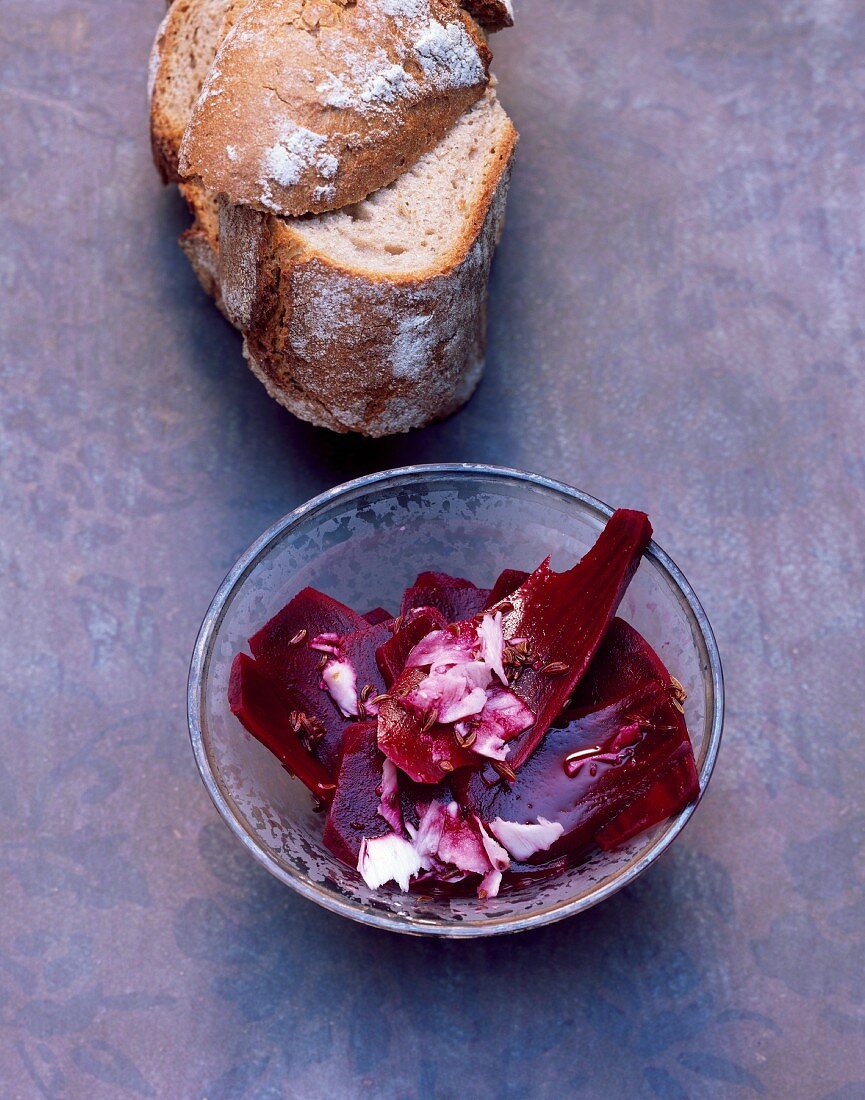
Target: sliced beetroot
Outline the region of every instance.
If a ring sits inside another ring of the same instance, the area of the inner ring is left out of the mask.
[[[368,624],[365,619],[350,608],[314,588],[308,587],[300,592],[256,633],[249,640],[250,648],[255,658],[277,673],[283,672],[286,658],[293,657],[298,647],[298,635],[305,630],[304,640],[308,641],[319,634],[332,633],[340,636],[363,629]]]
[[[473,582],[464,578],[456,577],[440,571],[423,571],[417,576],[412,587],[424,588],[450,587],[468,589],[476,589],[477,587]]]
[[[228,696],[230,709],[248,731],[277,757],[285,769],[297,776],[317,798],[329,802],[334,793],[334,784],[329,773],[301,742],[299,733],[304,732],[302,703],[281,687],[254,659],[240,652],[235,658],[231,668]]]
[[[387,689],[391,686],[403,671],[408,656],[412,649],[430,632],[443,629],[447,624],[441,612],[433,608],[422,607],[414,610],[396,631],[381,644],[376,652],[377,663]]]
[[[653,681],[670,690],[674,682],[663,662],[651,646],[636,629],[619,617],[613,619],[600,647],[587,672],[573,696],[571,710],[575,708],[585,711],[613,702]],[[562,717],[567,721],[569,711],[565,711]]]
[[[391,688],[387,699],[380,703],[378,715],[378,740],[380,749],[401,770],[417,783],[434,784],[443,780],[458,768],[478,765],[480,759],[469,751],[460,747],[455,739],[453,727],[435,723],[424,729],[425,723],[405,701],[425,678],[425,673],[419,669],[408,669]]]
[[[345,635],[338,641],[337,654],[338,659],[348,662],[355,672],[358,690],[362,698],[370,699],[384,692],[386,686],[377,662],[377,651],[392,637],[388,621],[373,625],[369,625],[356,632]]]
[[[362,840],[380,837],[394,831],[394,821],[400,820],[416,832],[430,804],[437,802],[449,803],[454,800],[448,785],[423,786],[413,783],[403,775],[398,775],[398,799],[391,798],[388,806],[382,806],[383,798],[388,797],[390,784],[385,773],[386,757],[378,750],[375,721],[355,722],[345,733],[336,789],[325,824],[324,843],[332,853],[352,867],[357,866]]]
[[[487,602],[487,607],[490,607],[509,596],[527,580],[530,574],[524,570],[506,569],[498,576]]]
[[[682,810],[699,792],[686,724],[677,704],[681,692],[649,645],[632,627],[616,618],[563,719],[556,723],[518,773],[514,785],[504,784],[494,770],[456,774],[451,785],[460,804],[486,821],[497,819],[527,823],[543,818],[562,824],[565,834],[537,860],[541,863],[566,853],[581,852],[595,844],[610,846],[641,831],[643,821],[653,824]]]
[[[595,840],[602,849],[609,850],[675,815],[696,798],[699,792],[699,779],[690,742],[682,741],[663,765],[630,791],[632,801],[595,835]]]
[[[309,651],[316,659],[317,689],[316,703],[319,714],[326,713],[328,718],[321,717],[325,727],[325,735],[316,747],[316,753],[332,769],[340,755],[343,736],[354,719],[373,716],[376,708],[371,701],[383,692],[385,686],[376,662],[376,651],[383,642],[390,637],[390,628],[385,622],[373,626],[366,624],[360,630],[335,638],[328,636],[330,652],[324,653],[312,647]],[[315,647],[322,636],[316,636],[310,644]]]
[[[404,592],[399,614],[404,618],[417,608],[435,608],[442,614],[447,622],[454,622],[470,618],[482,611],[490,596],[490,590],[479,588],[471,582],[461,578],[451,577],[444,573],[426,572],[419,575],[414,584]]]
[[[315,754],[329,771],[334,771],[338,762],[341,739],[349,721],[341,712],[329,694],[322,689],[322,653],[311,648],[312,639],[322,634],[341,636],[372,629],[365,619],[346,606],[311,588],[302,591],[248,641],[254,656],[279,684],[291,690],[302,711],[324,725],[325,734],[315,747]]]
[[[508,763],[514,771],[525,763],[588,669],[651,537],[651,525],[643,513],[620,509],[613,514],[594,546],[574,568],[562,573],[553,572],[547,560],[518,588],[489,610],[502,612],[505,638],[526,640],[530,663],[526,663],[512,689],[536,716],[534,724],[512,742]]]
[[[376,625],[387,622],[392,621],[394,617],[385,609],[381,607],[376,607],[365,613],[362,617],[371,625]]]
[[[382,772],[384,758],[377,745],[375,722],[356,722],[345,732],[335,794],[329,809],[324,830],[324,844],[335,856],[350,866],[357,867],[361,841],[385,835],[391,831],[390,825],[378,813],[381,798]]]
[[[435,784],[423,784],[414,782],[406,775],[397,769],[398,775],[400,798],[399,810],[406,830],[410,833],[416,832],[425,813],[431,803],[437,801],[447,804],[455,800],[448,780]]]

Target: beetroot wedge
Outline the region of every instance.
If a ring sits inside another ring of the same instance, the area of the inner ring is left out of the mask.
[[[340,659],[347,661],[356,681],[355,690],[360,693],[367,683],[373,685],[370,694],[379,694],[384,688],[375,660],[375,651],[390,635],[385,623],[373,626],[351,609],[312,588],[305,588],[248,641],[255,657],[277,682],[290,689],[301,710],[323,728],[323,734],[314,747],[315,754],[329,771],[336,770],[342,737],[348,725],[360,713],[356,706],[351,714],[343,711],[331,692],[323,685],[323,660],[334,656],[338,647]],[[334,653],[327,654],[312,646],[321,637],[329,638]]]
[[[404,617],[417,608],[430,607],[437,609],[449,623],[474,617],[483,609],[490,596],[490,590],[479,588],[471,582],[462,578],[452,577],[447,574],[434,572],[424,572],[419,575],[414,584],[405,591],[399,614]]]
[[[433,631],[444,629],[447,623],[442,613],[434,608],[420,607],[411,612],[397,631],[377,648],[376,655],[377,664],[388,689],[395,682],[404,669],[409,653],[424,637]]]
[[[392,621],[395,617],[383,607],[376,607],[365,613],[362,617],[371,625],[377,625],[381,623]]]
[[[425,678],[425,673],[418,669],[408,669],[390,690],[389,697],[380,704],[378,716],[378,746],[394,764],[414,781],[421,784],[435,784],[446,778],[458,768],[479,766],[480,760],[475,754],[461,747],[455,739],[453,726],[435,723],[426,728],[424,722],[404,701]]]
[[[466,589],[478,589],[475,584],[465,578],[456,577],[441,571],[423,571],[416,578],[413,587],[424,588],[452,587]]]
[[[337,643],[337,659],[348,662],[354,671],[356,678],[358,692],[365,700],[383,693],[386,685],[378,666],[377,651],[392,638],[389,622],[380,622],[374,625],[370,625],[361,630],[344,635]]]
[[[699,781],[690,742],[682,741],[670,756],[666,763],[661,765],[631,792],[631,801],[606,825],[595,836],[596,844],[606,851],[614,848],[674,815],[696,798],[699,792]]]
[[[540,863],[566,853],[581,853],[597,844],[607,848],[678,812],[698,795],[698,782],[687,728],[680,708],[681,690],[646,641],[624,621],[616,618],[570,705],[520,770],[513,785],[504,784],[493,770],[455,775],[452,785],[460,804],[488,822],[497,818],[527,823],[540,816],[563,825],[565,833],[549,851],[537,857]]]
[[[498,577],[488,599],[486,607],[489,608],[503,600],[510,595],[526,581],[530,575],[527,571],[512,569],[505,569]]]
[[[355,722],[345,734],[335,794],[329,809],[324,832],[324,843],[333,854],[351,866],[357,866],[361,842],[387,835],[393,831],[406,836],[403,822],[416,832],[426,808],[434,801],[452,802],[452,793],[447,786],[424,787],[413,783],[404,776],[397,776],[394,768],[391,774],[392,791],[388,792],[385,777],[386,759],[378,748],[375,722]],[[382,804],[390,794],[390,805]]]
[[[384,757],[378,749],[375,722],[357,722],[345,733],[335,795],[329,809],[324,830],[324,844],[335,856],[352,867],[356,867],[362,839],[386,835],[391,831],[390,825],[379,815]]]
[[[279,674],[285,669],[286,661],[295,657],[298,647],[298,634],[305,631],[304,640],[308,641],[322,633],[332,633],[340,636],[360,630],[369,625],[365,619],[347,606],[319,591],[308,587],[301,591],[254,635],[248,641],[254,657]]]
[[[329,773],[322,765],[301,743],[299,731],[303,732],[302,717],[302,704],[276,682],[259,664],[246,654],[240,653],[235,658],[231,668],[228,696],[230,709],[248,731],[275,755],[286,770],[297,776],[317,798],[329,803],[334,791],[334,784]]]
[[[324,727],[324,735],[315,747],[315,753],[328,770],[334,770],[338,761],[341,739],[349,720],[339,709],[328,692],[322,690],[321,662],[322,653],[311,648],[312,639],[324,633],[338,637],[369,629],[369,623],[351,609],[312,588],[305,588],[248,641],[254,656],[278,683],[292,690],[302,711]]]
[[[535,724],[514,739],[507,762],[514,771],[525,763],[584,675],[600,645],[653,532],[648,519],[643,513],[620,509],[613,514],[596,543],[577,565],[565,572],[555,573],[546,560],[527,580],[503,600],[489,608],[491,613],[502,611],[504,635],[509,639],[524,639],[529,655],[511,689],[535,715]]]

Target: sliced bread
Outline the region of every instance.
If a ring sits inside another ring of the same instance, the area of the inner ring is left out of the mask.
[[[220,264],[220,211],[216,196],[196,180],[179,185],[195,220],[180,242],[203,287],[245,332],[244,352],[251,368],[274,398],[301,418],[334,430],[384,435],[419,426],[455,410],[471,396],[483,369],[487,273],[501,229],[516,132],[490,90],[433,151],[392,185],[346,211],[289,220],[226,203],[221,215],[227,250]],[[214,23],[230,26],[246,0],[175,0],[155,42],[152,67],[151,126],[157,165],[163,159],[176,166],[180,141],[221,36]],[[220,278],[226,279],[231,311],[222,303]]]
[[[151,50],[148,77],[151,144],[155,163],[165,181],[177,181],[181,179],[178,169],[179,151],[183,136],[223,35],[226,15],[239,0],[174,0],[160,24]]]
[[[467,108],[481,97],[488,83],[491,56],[482,31],[454,0],[251,0],[239,13],[218,49],[182,140],[179,171],[235,202],[287,216],[337,209],[360,200],[396,179],[439,141]]]
[[[220,214],[220,280],[227,315],[243,330],[248,363],[274,397],[301,418],[336,431],[381,436],[414,429],[450,413],[469,398],[481,376],[484,357],[487,285],[491,260],[502,229],[511,161],[516,141],[515,129],[490,90],[433,150],[393,184],[351,208],[306,219],[284,219],[223,201]]]

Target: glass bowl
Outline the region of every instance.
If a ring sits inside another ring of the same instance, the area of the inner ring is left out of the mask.
[[[305,585],[317,587],[361,611],[376,606],[397,608],[402,591],[421,570],[438,569],[490,586],[504,566],[532,570],[550,553],[556,569],[568,568],[592,545],[613,509],[578,490],[533,474],[489,466],[453,464],[410,467],[360,478],[323,494],[278,521],[241,556],[216,593],[197,638],[188,684],[188,714],[193,750],[205,785],[223,819],[253,857],[294,890],[330,910],[363,923],[397,932],[465,938],[525,930],[576,914],[602,901],[643,873],[674,840],[694,812],[695,804],[614,852],[600,853],[557,877],[527,885],[493,899],[424,897],[400,893],[395,887],[369,891],[356,872],[337,861],[322,845],[323,815],[314,812],[308,792],[233,718],[226,701],[230,662],[249,637]],[[723,683],[718,651],[709,623],[690,585],[671,559],[652,542],[618,612],[641,631],[687,690],[686,717],[696,756],[701,796],[708,784],[719,748],[723,715]]]

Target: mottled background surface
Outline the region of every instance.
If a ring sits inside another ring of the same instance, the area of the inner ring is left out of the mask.
[[[523,132],[507,227],[493,279],[489,377],[467,410],[422,434],[369,446],[306,428],[271,402],[242,364],[238,338],[203,297],[174,242],[184,215],[152,171],[146,137],[145,62],[160,0],[5,0],[0,35],[2,370],[0,524],[0,1095],[5,1098],[515,1097],[770,1097],[848,1100],[865,1097],[865,701],[863,697],[865,414],[862,370],[865,298],[865,9],[859,0],[522,0],[522,25],[495,41],[503,97]],[[186,666],[202,612],[234,557],[271,521],[321,489],[368,470],[430,460],[485,460],[533,468],[652,515],[660,539],[689,573],[716,627],[729,683],[725,744],[710,795],[683,837],[644,880],[585,917],[511,940],[461,945],[407,940],[353,926],[297,898],[250,861],[217,818],[194,769],[183,716]]]

